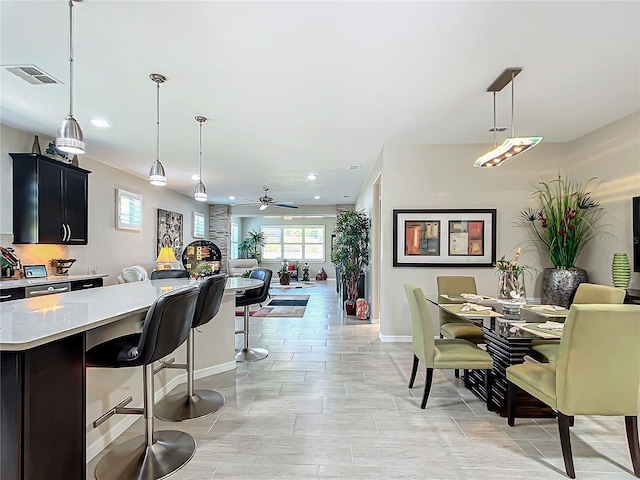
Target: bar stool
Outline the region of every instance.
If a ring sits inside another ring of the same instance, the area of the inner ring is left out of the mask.
[[[154,270],[151,274],[151,280],[157,279],[178,278],[189,278],[189,274],[186,270],[182,269],[168,269],[164,270]]]
[[[271,270],[262,268],[256,268],[250,272],[249,278],[261,280],[265,283],[258,289],[250,289],[241,294],[236,294],[236,307],[240,306],[244,306],[244,324],[242,330],[236,330],[236,334],[244,333],[244,343],[242,349],[236,349],[235,360],[238,362],[247,362],[260,360],[266,358],[268,354],[268,350],[261,348],[249,348],[249,306],[253,304],[260,303],[266,300],[268,293],[273,272]]]
[[[223,297],[227,276],[223,274],[208,277],[201,281],[198,290],[199,292],[186,346],[186,364],[174,364],[172,359],[162,364],[155,372],[156,373],[165,368],[187,369],[187,392],[174,394],[164,398],[155,405],[155,414],[157,418],[169,421],[181,421],[203,417],[215,412],[224,405],[225,399],[223,395],[218,392],[210,390],[194,390],[195,338],[195,329],[211,321],[219,312]]]
[[[116,338],[92,347],[86,354],[86,366],[114,368],[144,366],[143,377],[144,390],[143,401],[143,408],[123,408],[133,400],[131,396],[106,413],[94,422],[92,426],[97,427],[116,413],[145,415],[145,433],[121,444],[110,450],[96,465],[95,475],[98,480],[152,480],[163,478],[184,466],[192,457],[196,449],[195,439],[187,433],[170,430],[154,431],[154,385],[153,362],[171,353],[187,339],[195,310],[198,291],[195,286],[187,286],[169,292],[159,297],[147,312],[141,333],[132,334]]]

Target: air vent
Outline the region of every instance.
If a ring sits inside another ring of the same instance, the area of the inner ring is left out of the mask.
[[[13,65],[4,67],[9,71],[29,83],[34,85],[55,84],[61,84],[61,82],[34,65]]]
[[[349,170],[358,170],[360,167],[360,165],[358,164],[350,164],[348,167]]]

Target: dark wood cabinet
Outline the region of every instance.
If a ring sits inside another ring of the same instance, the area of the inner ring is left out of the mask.
[[[17,287],[15,288],[0,289],[0,302],[2,302],[14,300],[21,299],[25,298],[25,287]]]
[[[79,280],[71,282],[71,290],[73,291],[80,290],[84,290],[92,288],[103,287],[103,278],[99,278],[92,278],[83,280]]]
[[[74,166],[65,164],[41,155],[31,154],[10,153],[13,160],[13,231],[15,244],[55,244],[86,245],[88,241],[88,171]]]

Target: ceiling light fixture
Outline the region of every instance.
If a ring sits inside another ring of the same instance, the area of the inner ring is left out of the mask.
[[[202,181],[202,172],[203,150],[203,125],[207,120],[207,118],[203,116],[196,116],[195,119],[199,123],[200,139],[199,145],[200,149],[199,158],[199,180],[195,188],[194,195],[195,200],[203,202],[207,200],[207,195],[205,186]]]
[[[313,197],[315,198],[313,199],[317,199],[315,200],[322,198],[318,195],[317,195]]]
[[[106,128],[110,126],[110,124],[107,120],[98,118],[90,119],[90,123],[95,126],[99,128]]]
[[[307,179],[311,180],[315,180],[317,179],[317,175],[315,174],[308,174],[307,177]]]
[[[159,74],[150,74],[151,80],[157,84],[157,114],[156,118],[157,122],[156,158],[151,167],[149,174],[149,182],[153,185],[158,186],[162,186],[166,185],[166,176],[164,168],[159,159],[160,145],[160,105],[159,101],[160,95],[160,84],[166,82],[166,76]]]
[[[230,200],[235,200],[236,197],[232,195],[227,198]]]
[[[69,16],[70,20],[69,37],[69,67],[70,71],[69,84],[69,114],[58,129],[55,144],[58,149],[64,152],[74,154],[85,154],[85,144],[83,141],[83,135],[82,130],[79,124],[73,116],[73,96],[74,74],[73,60],[74,52],[74,33],[73,29],[74,23],[73,18],[73,0],[69,0]]]
[[[200,180],[200,176],[198,174],[194,174],[190,176],[191,180],[196,181],[196,182]]]
[[[502,72],[487,89],[487,92],[493,92],[494,125],[492,130],[494,134],[494,149],[479,157],[474,163],[474,167],[483,167],[487,168],[499,166],[505,161],[534,147],[542,141],[543,137],[537,136],[516,137],[514,130],[514,78],[522,71],[522,67],[511,67]],[[497,146],[496,132],[499,130],[496,126],[496,105],[495,98],[496,92],[500,91],[511,82],[511,136],[504,141],[500,146]]]

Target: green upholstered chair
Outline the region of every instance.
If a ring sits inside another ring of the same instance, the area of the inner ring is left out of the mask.
[[[634,305],[590,304],[573,304],[566,320],[555,363],[527,363],[511,366],[506,369],[508,384],[508,424],[514,426],[516,386],[531,394],[557,411],[559,432],[566,471],[570,478],[575,478],[571,449],[569,428],[575,415],[625,416],[627,437],[635,475],[640,478],[640,449],[638,437],[638,415],[640,395],[640,306]]]
[[[576,291],[572,304],[622,304],[624,300],[626,293],[624,289],[601,285],[586,283],[581,283]],[[538,360],[545,362],[552,362],[556,361],[559,346],[559,342],[555,341],[551,341],[539,340],[532,343],[533,356]]]
[[[428,304],[421,288],[407,283],[404,287],[409,306],[412,330],[412,344],[414,356],[409,388],[413,388],[420,360],[427,368],[427,376],[421,404],[423,410],[426,406],[432,382],[434,368],[449,369],[487,369],[487,405],[490,405],[490,386],[491,370],[493,366],[493,361],[490,355],[469,341],[458,339],[435,339]]]
[[[454,339],[464,339],[477,344],[485,342],[483,332],[481,328],[467,321],[440,309],[439,315],[440,325],[440,334],[443,338]],[[458,296],[463,293],[468,293],[477,294],[475,278],[470,276],[437,276],[438,296],[438,303],[455,303],[455,302],[441,295]]]

